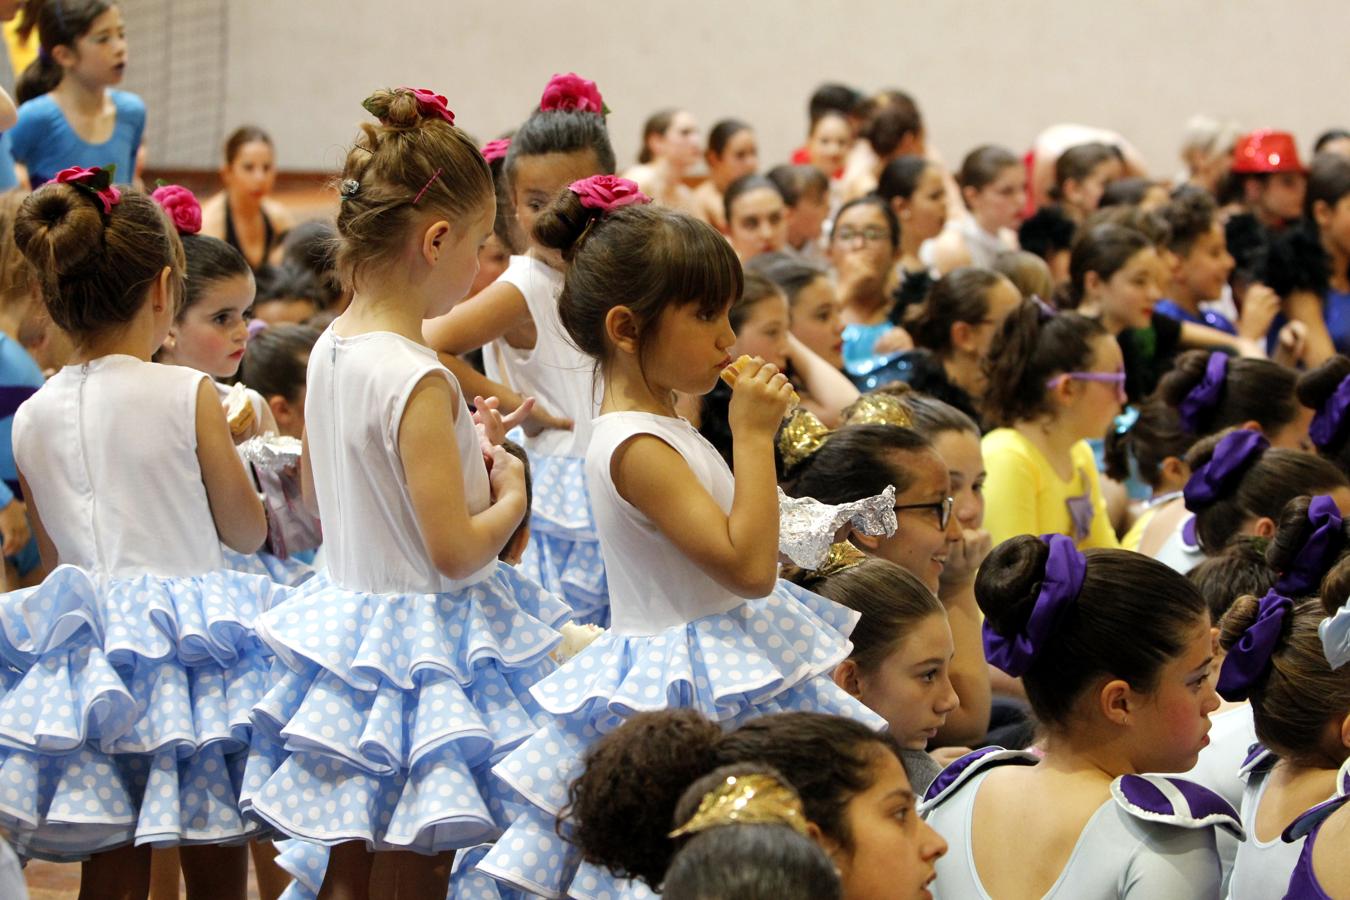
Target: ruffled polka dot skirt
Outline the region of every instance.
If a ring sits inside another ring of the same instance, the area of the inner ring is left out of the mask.
[[[530,522],[531,539],[521,562],[522,573],[562,598],[572,610],[574,623],[607,627],[609,623],[608,591],[603,560],[589,503],[583,459],[557,456],[531,457],[533,494]]]

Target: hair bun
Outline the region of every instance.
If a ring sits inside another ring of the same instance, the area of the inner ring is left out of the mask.
[[[1172,369],[1161,377],[1156,391],[1168,405],[1177,408],[1205,377],[1211,351],[1200,349],[1186,351],[1177,357]]]
[[[1021,633],[1025,628],[1036,603],[1050,550],[1046,543],[1033,535],[1020,535],[997,545],[979,568],[975,585],[976,600],[988,623],[995,633],[1005,636]]]
[[[103,246],[104,219],[94,201],[76,188],[67,184],[48,183],[24,200],[15,222],[15,241],[21,251],[47,282],[73,274],[99,257]]]
[[[1237,599],[1221,619],[1220,628],[1220,644],[1224,650],[1228,650],[1242,638],[1245,633],[1257,620],[1259,613],[1259,599],[1253,595],[1245,595]]]
[[[386,89],[379,90],[370,95],[363,103],[363,107],[380,121],[384,127],[405,129],[415,127],[424,117],[417,99],[412,90],[402,89]]]
[[[1308,371],[1299,378],[1296,391],[1300,403],[1314,410],[1319,410],[1335,392],[1343,380],[1350,375],[1350,357],[1337,354],[1317,367]]]
[[[605,215],[604,210],[583,207],[580,197],[569,188],[565,188],[551,204],[539,214],[534,227],[534,238],[544,246],[561,251],[564,260],[570,261],[578,248],[578,243],[595,221]]]

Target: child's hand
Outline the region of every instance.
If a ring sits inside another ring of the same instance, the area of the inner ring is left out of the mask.
[[[575,424],[572,420],[551,414],[536,402],[528,417],[522,424],[523,430],[527,435],[532,437],[546,430],[554,429],[568,431],[573,430]]]
[[[973,579],[983,561],[992,550],[992,539],[988,531],[981,529],[963,529],[962,539],[951,545],[941,580],[944,585],[966,584]]]
[[[24,503],[16,499],[0,510],[0,536],[3,540],[3,546],[0,550],[4,556],[15,556],[28,544],[31,534]]]
[[[1278,363],[1292,368],[1298,366],[1302,361],[1307,349],[1307,326],[1303,322],[1296,320],[1290,320],[1279,331],[1273,360]]]
[[[1238,327],[1239,336],[1256,341],[1263,341],[1280,309],[1281,302],[1279,296],[1269,287],[1260,283],[1255,283],[1248,288],[1243,297]]]
[[[535,405],[534,397],[526,397],[514,411],[503,417],[499,410],[500,402],[497,397],[489,397],[475,396],[473,419],[486,460],[490,457],[490,451],[492,447],[501,445],[506,439],[508,432],[529,418]]]
[[[734,384],[728,415],[729,424],[734,437],[759,432],[771,434],[777,431],[792,402],[794,392],[790,383],[777,367],[756,357],[740,368]]]
[[[486,455],[487,459],[492,498],[494,502],[498,502],[513,493],[517,492],[524,496],[525,486],[524,466],[520,460],[500,446],[493,446]]]

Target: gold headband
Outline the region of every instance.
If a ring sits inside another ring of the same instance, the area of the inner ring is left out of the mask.
[[[805,816],[800,798],[792,789],[773,777],[765,774],[752,773],[738,776],[728,776],[724,783],[705,794],[693,816],[683,825],[668,833],[670,838],[695,834],[712,828],[734,824],[782,824],[806,836]]]
[[[912,415],[906,404],[894,395],[881,393],[870,393],[862,396],[844,411],[843,418],[845,423],[851,425],[889,425],[910,428],[914,427]]]
[[[791,412],[781,427],[777,440],[778,449],[785,467],[789,470],[816,452],[832,432],[814,414],[802,407],[798,407]]]

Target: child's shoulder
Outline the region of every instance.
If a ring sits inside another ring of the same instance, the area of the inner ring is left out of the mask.
[[[137,94],[127,91],[111,89],[109,95],[119,115],[135,115],[144,118],[146,111],[145,102]]]

